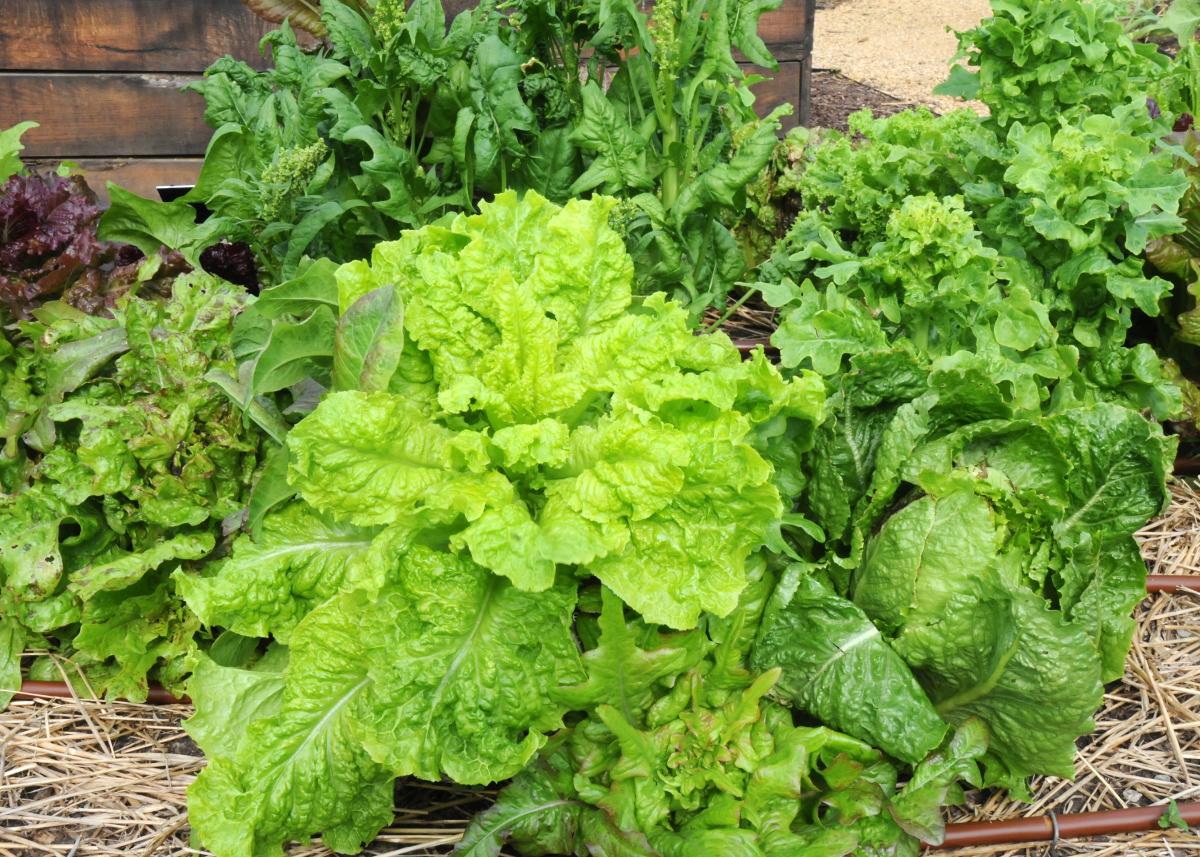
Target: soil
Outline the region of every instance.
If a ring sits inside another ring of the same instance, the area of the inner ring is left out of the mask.
[[[912,105],[872,86],[851,79],[836,71],[815,68],[812,76],[810,126],[846,130],[849,115],[863,108],[870,108],[876,116],[887,116],[900,111]]]

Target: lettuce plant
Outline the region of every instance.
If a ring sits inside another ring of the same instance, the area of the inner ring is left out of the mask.
[[[673,635],[624,616],[619,599],[603,590],[595,645],[583,654],[588,680],[559,692],[562,697],[588,713],[551,739],[535,761],[502,791],[496,805],[476,818],[455,855],[496,857],[504,844],[521,854],[588,854],[596,851],[653,857],[699,853],[851,855],[866,853],[916,855],[921,841],[941,842],[940,806],[958,799],[957,780],[980,782],[976,760],[986,747],[986,730],[979,721],[969,721],[937,752],[921,758],[906,786],[898,787],[899,770],[884,754],[865,743],[825,727],[796,726],[789,708],[769,698],[781,677],[778,668],[755,674],[743,666],[777,577],[760,563],[736,611],[723,619],[708,617],[700,629]]]
[[[22,123],[0,133],[0,319],[28,319],[37,306],[58,298],[90,314],[108,314],[122,296],[132,292],[168,294],[172,277],[188,269],[181,258],[174,254],[160,254],[157,246],[150,250],[151,261],[147,264],[137,247],[100,240],[96,233],[102,210],[84,179],[64,165],[55,173],[25,172],[20,161],[20,136],[37,123]]]
[[[979,62],[981,94],[998,99],[990,119],[963,111],[940,118],[919,110],[880,120],[854,116],[851,135],[826,134],[805,147],[798,185],[806,207],[761,273],[763,297],[782,311],[774,341],[784,366],[814,370],[827,379],[828,415],[805,462],[797,509],[825,533],[824,545],[797,558],[772,600],[750,662],[757,670],[783,669],[773,692],[825,722],[911,763],[931,751],[947,728],[977,717],[990,731],[983,779],[1021,793],[1030,774],[1071,775],[1074,740],[1089,729],[1104,683],[1120,676],[1134,626],[1128,614],[1142,596],[1145,570],[1132,535],[1168,501],[1164,480],[1175,445],[1153,421],[1177,414],[1182,397],[1149,344],[1131,338],[1135,315],[1159,316],[1171,284],[1145,271],[1141,252],[1185,227],[1177,211],[1188,183],[1163,135],[1169,128],[1122,75],[1143,60],[1105,4],[1035,3],[1003,3],[975,36],[990,39]],[[1055,50],[1062,62],[1032,65],[1039,51]],[[1010,61],[1040,76],[1036,84],[1004,65]],[[887,676],[883,705],[863,704],[878,697],[878,676]],[[1002,94],[1012,80],[1022,92]]]
[[[1109,112],[1112,107],[1153,93],[1168,68],[1168,59],[1152,44],[1134,41],[1126,31],[1124,17],[1131,15],[1130,5],[1113,0],[1006,0],[992,3],[992,14],[973,29],[959,33],[959,58],[966,58],[968,67],[954,66],[950,78],[934,92],[984,101],[999,128],[1007,128],[1014,123],[1056,122],[1059,118]]]
[[[34,651],[50,647],[73,658],[93,691],[135,700],[146,698],[148,674],[177,690],[191,667],[200,622],[179,601],[169,573],[181,563],[206,558],[242,509],[259,450],[260,434],[244,425],[241,412],[203,378],[214,368],[234,368],[229,333],[246,297],[241,290],[202,274],[176,278],[170,299],[124,298],[109,318],[89,316],[61,302],[46,304],[21,326],[0,362],[4,433],[0,521],[0,661],[15,670],[23,645]],[[34,662],[34,676],[56,677],[49,662]]]
[[[786,383],[761,355],[744,362],[725,336],[695,336],[683,309],[657,294],[634,302],[632,263],[608,221],[615,201],[600,197],[559,207],[533,193],[503,193],[474,216],[460,215],[377,246],[372,259],[265,291],[259,302],[300,306],[331,316],[329,356],[320,375],[332,390],[286,436],[286,482],[298,497],[265,514],[257,535],[238,538],[228,558],[203,575],[182,570],[173,580],[204,623],[288,643],[287,664],[279,673],[224,667],[232,677],[198,678],[190,687],[199,711],[195,735],[212,760],[190,793],[192,821],[202,841],[223,855],[278,853],[279,842],[321,830],[336,848],[358,847],[391,817],[391,781],[401,774],[485,784],[515,775],[530,761],[574,705],[559,690],[587,678],[571,632],[579,581],[596,578],[648,621],[683,630],[697,626],[703,613],[728,616],[748,583],[747,561],[784,510],[777,482],[799,479],[797,455],[810,441],[824,401],[821,380],[803,373]],[[243,689],[262,701],[251,719],[233,697]],[[264,357],[246,364],[251,377]]]

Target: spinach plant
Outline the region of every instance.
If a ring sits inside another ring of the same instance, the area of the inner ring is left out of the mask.
[[[252,245],[267,285],[293,277],[305,256],[343,261],[366,257],[372,245],[456,211],[474,211],[481,200],[509,189],[535,191],[557,202],[594,191],[622,197],[627,203],[613,216],[632,254],[642,290],[671,288],[698,312],[719,301],[757,258],[740,248],[730,229],[745,201],[745,188],[769,161],[783,110],[763,119],[755,115],[750,87],[763,78],[747,75],[734,58],[734,48],[754,63],[773,69],[775,62],[757,33],[758,18],[781,0],[668,0],[648,14],[632,3],[514,2],[482,5],[459,14],[448,26],[439,0],[376,3],[370,9],[340,0],[324,0],[320,19],[326,38],[315,50],[302,48],[288,23],[266,37],[275,65],[262,73],[229,57],[216,62],[196,88],[207,101],[206,119],[215,129],[197,187],[187,199],[169,205],[117,193],[104,226],[109,234],[146,245],[165,243],[193,258],[219,237]],[[209,223],[193,227],[191,202],[202,202],[215,213]]]

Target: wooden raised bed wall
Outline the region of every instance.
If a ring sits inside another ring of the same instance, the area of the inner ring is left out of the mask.
[[[0,129],[30,119],[42,126],[25,135],[26,157],[54,162],[67,159],[82,164],[97,191],[109,180],[150,196],[158,184],[192,183],[211,132],[203,120],[203,101],[198,95],[178,91],[221,55],[231,54],[261,68],[266,62],[258,51],[258,40],[273,27],[255,16],[236,0],[0,0]],[[766,109],[787,101],[797,106],[790,123],[807,120],[808,107],[813,0],[784,0],[781,8],[762,17],[760,33],[780,62],[779,72],[758,87],[759,101]],[[470,4],[470,0],[443,0],[449,16]]]

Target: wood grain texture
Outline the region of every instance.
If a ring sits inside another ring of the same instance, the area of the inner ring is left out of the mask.
[[[238,0],[187,0],[181,3],[164,0],[0,0],[0,70],[199,72],[218,57],[229,53],[260,68],[266,63],[257,48],[260,38],[275,26],[258,18]],[[814,0],[784,0],[780,9],[765,14],[760,20],[760,35],[780,61],[799,60],[811,50],[811,16]],[[475,0],[445,0],[448,17],[475,4]]]
[[[135,159],[122,158],[118,159],[88,159],[76,160],[90,186],[95,192],[103,205],[109,204],[106,186],[109,181],[145,197],[158,199],[156,187],[160,185],[194,185],[202,163],[202,158],[157,158]],[[59,163],[54,160],[34,160],[29,162],[34,169],[54,169]]]
[[[0,0],[0,70],[200,72],[220,56],[229,54],[262,68],[266,62],[257,49],[260,38],[274,27],[258,17],[237,0],[33,0]]]
[[[756,106],[760,114],[765,114],[779,105],[787,103],[793,106],[792,114],[784,118],[782,123],[785,130],[793,127],[807,119],[802,96],[802,84],[805,63],[800,61],[780,62],[780,67],[771,79],[758,84],[753,90],[757,97]]]
[[[55,74],[9,73],[0,76],[0,126],[31,119],[41,124],[24,137],[26,157],[74,158],[202,155],[212,131],[203,120],[204,101],[197,93],[180,93],[180,88],[194,78],[176,75],[128,74]]]

